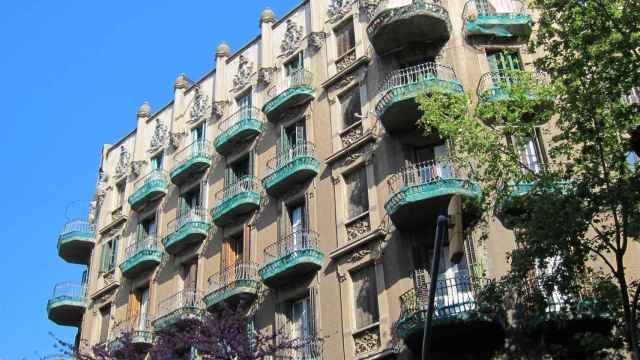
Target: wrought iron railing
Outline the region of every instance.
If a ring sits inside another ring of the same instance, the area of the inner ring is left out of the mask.
[[[453,160],[447,159],[445,160],[432,160],[409,165],[402,168],[389,179],[388,183],[390,192],[395,193],[405,188],[418,185],[424,184],[443,179],[456,179],[465,178],[465,176],[457,164]]]
[[[174,164],[173,170],[180,166],[184,162],[197,157],[202,157],[211,158],[213,153],[213,149],[211,143],[205,140],[195,140],[190,144],[186,146],[180,150],[173,156]]]
[[[279,95],[288,89],[305,86],[312,86],[313,75],[311,72],[305,69],[298,69],[289,74],[284,76],[280,81],[273,86],[269,88],[267,94],[269,101],[273,98]]]
[[[378,93],[381,94],[395,88],[413,84],[429,79],[445,81],[457,81],[457,77],[453,67],[432,62],[428,62],[413,66],[396,70],[387,74],[378,89]]]
[[[149,333],[153,331],[152,323],[153,315],[149,313],[146,315],[145,319],[140,319],[140,316],[128,316],[127,318],[120,320],[116,320],[114,327],[110,335],[111,341],[116,341],[125,334],[129,334],[132,338],[148,336]]]
[[[216,193],[215,197],[218,203],[218,205],[223,202],[239,194],[247,192],[260,192],[260,183],[255,177],[250,175],[247,175],[240,178],[236,181],[229,185],[225,185],[225,188],[221,190]]]
[[[298,142],[289,147],[280,146],[277,155],[273,158],[267,161],[267,171],[268,175],[278,170],[292,161],[298,158],[307,157],[314,157],[315,149],[315,145],[310,142]]]
[[[264,250],[264,260],[267,264],[298,251],[302,251],[310,249],[318,249],[318,234],[312,230],[301,229],[283,237],[278,241],[267,246]]]
[[[187,288],[159,302],[158,309],[155,319],[155,321],[179,309],[186,308],[195,308],[200,309],[202,308],[201,297],[198,291],[192,288]]]
[[[233,285],[237,282],[246,281],[258,281],[258,268],[256,264],[248,262],[239,262],[227,267],[223,270],[214,274],[208,278],[209,290],[210,293],[220,290]]]
[[[85,233],[90,234],[95,233],[95,225],[88,222],[80,219],[76,219],[68,222],[64,226],[61,232],[60,231],[60,236],[64,236],[73,233]]]
[[[129,244],[125,250],[125,261],[133,257],[142,251],[147,250],[151,250],[155,251],[160,250],[159,241],[156,235],[149,235],[143,238],[138,238],[137,234],[130,235]]]
[[[52,299],[65,300],[76,300],[80,301],[84,300],[86,293],[86,287],[84,284],[80,284],[72,282],[63,282],[55,285],[53,292]]]
[[[134,193],[140,190],[146,185],[150,184],[154,182],[165,182],[166,184],[167,178],[167,173],[163,170],[159,169],[155,169],[146,174],[136,181],[135,181],[133,186],[134,188]]]
[[[416,11],[425,10],[438,15],[448,20],[448,11],[442,6],[438,0],[431,1],[421,0],[412,0],[411,3],[403,6],[399,6],[391,5],[389,0],[379,0],[376,7],[371,13],[374,14],[369,18],[373,19],[369,24],[367,28],[368,35],[375,33],[380,27],[388,21],[398,17],[406,16]],[[368,1],[369,4],[364,4],[363,8],[372,8],[371,1]],[[383,16],[379,16],[382,12],[386,12]]]
[[[513,69],[515,70],[499,70],[486,73],[481,76],[477,89],[477,96],[482,99],[493,96],[506,95],[511,87],[519,83],[523,86],[533,83],[542,84],[546,84],[549,82],[549,78],[546,74],[539,72],[533,73],[522,70]],[[535,94],[528,94],[531,96]]]
[[[464,21],[473,21],[479,17],[494,16],[514,16],[527,15],[526,8],[523,3],[517,0],[500,0],[498,3],[499,7],[492,5],[490,0],[468,0],[464,7],[462,14]]]
[[[262,117],[262,113],[261,110],[255,107],[247,107],[249,106],[241,108],[226,118],[218,124],[219,134],[221,134],[231,128],[235,125],[244,120],[250,119],[254,119],[260,121]]]
[[[316,336],[308,336],[308,337],[292,340],[294,341],[289,340],[291,345],[281,349],[277,350],[273,360],[295,360],[308,359],[317,360],[322,359],[323,353],[323,341]]]
[[[207,210],[202,207],[193,207],[183,214],[179,215],[168,223],[167,228],[168,233],[171,234],[175,232],[180,229],[184,225],[189,223],[200,222],[209,222],[208,217]]]

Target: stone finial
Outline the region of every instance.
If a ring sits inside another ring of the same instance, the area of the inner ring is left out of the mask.
[[[260,25],[264,22],[271,23],[275,23],[276,21],[275,13],[273,11],[270,7],[266,7],[262,12],[260,18]]]
[[[151,114],[151,109],[150,105],[148,101],[145,101],[140,107],[137,113],[137,116],[140,117],[149,117]]]
[[[229,45],[225,42],[222,42],[218,47],[216,51],[216,56],[219,57],[228,57],[230,53],[230,49]]]
[[[174,86],[174,89],[185,89],[188,85],[188,80],[186,74],[182,73],[177,76]]]

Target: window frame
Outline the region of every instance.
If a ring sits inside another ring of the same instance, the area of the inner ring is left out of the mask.
[[[371,200],[368,193],[369,187],[369,182],[367,172],[367,165],[362,165],[350,170],[342,175],[344,183],[345,207],[346,223],[351,222],[351,220],[358,218],[364,214],[370,211],[371,204]],[[366,205],[363,211],[357,214],[351,214],[350,206],[351,202],[351,196],[354,192],[349,190],[349,180],[358,172],[362,180],[364,180],[364,186],[363,190],[366,195]]]

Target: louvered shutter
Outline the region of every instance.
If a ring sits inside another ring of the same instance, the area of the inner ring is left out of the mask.
[[[117,263],[119,237],[115,237],[112,241],[111,256],[111,260],[109,266],[109,270],[114,269]]]
[[[107,262],[106,260],[108,251],[107,246],[108,242],[102,244],[100,248],[101,254],[100,264],[99,268],[99,272],[106,272],[107,270]]]

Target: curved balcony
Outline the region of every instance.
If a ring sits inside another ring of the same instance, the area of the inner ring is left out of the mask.
[[[171,254],[178,254],[186,248],[200,243],[208,236],[211,226],[206,209],[201,207],[196,207],[189,210],[176,218],[169,223],[167,228],[168,234],[163,240],[163,244],[166,251]]]
[[[80,284],[66,282],[57,284],[54,288],[52,297],[48,300],[47,307],[48,318],[58,325],[79,327],[82,322],[83,315],[86,309],[85,286]]]
[[[133,317],[116,323],[117,324],[113,331],[112,335],[110,336],[112,340],[109,343],[109,350],[112,354],[117,355],[119,350],[122,349],[124,337],[129,337],[128,341],[137,349],[144,351],[149,349],[153,344],[153,328],[150,320],[141,320],[137,317]]]
[[[298,277],[317,272],[322,266],[324,258],[324,254],[319,250],[318,235],[316,232],[307,230],[300,230],[286,236],[274,243],[266,247],[264,251],[264,264],[259,272],[263,282],[269,286],[278,286],[287,283],[293,279]]]
[[[258,209],[261,200],[260,187],[258,180],[252,176],[246,176],[241,178],[232,185],[227,186],[216,194],[216,199],[217,203],[212,212],[213,222],[218,226],[224,226],[233,222],[236,218]]]
[[[451,35],[451,25],[448,12],[438,1],[410,0],[399,1],[395,0],[391,2],[407,4],[403,6],[392,6],[388,0],[381,0],[372,19],[367,26],[367,35],[376,52],[381,56],[404,49],[416,44],[428,44],[438,49],[445,45]]]
[[[297,143],[294,147],[278,151],[278,155],[267,162],[267,168],[268,174],[262,181],[264,189],[271,195],[276,196],[288,190],[293,185],[305,182],[313,178],[318,174],[320,167],[320,161],[315,158],[315,145],[309,142]]]
[[[134,184],[134,192],[129,196],[128,201],[130,205],[134,210],[138,210],[150,202],[156,200],[165,196],[168,190],[168,185],[167,176],[165,172],[161,170],[154,170],[137,180]]]
[[[471,276],[465,271],[461,271],[453,276],[441,276],[436,285],[435,304],[432,326],[432,348],[434,352],[443,352],[452,355],[461,355],[468,352],[476,354],[486,353],[502,345],[504,341],[504,328],[497,320],[497,312],[494,307],[483,303],[481,291],[484,282],[482,278]],[[429,296],[430,276],[426,271],[418,270],[415,275],[415,287],[400,296],[401,311],[399,320],[395,324],[396,333],[412,351],[420,352]],[[465,346],[458,346],[462,340]]]
[[[262,133],[264,126],[262,120],[262,115],[259,109],[254,107],[241,108],[237,111],[218,124],[218,135],[214,142],[214,147],[219,154],[225,156],[232,152],[235,146],[241,142],[247,141]]]
[[[88,265],[93,248],[95,244],[95,225],[83,220],[74,220],[67,223],[59,234],[57,246],[59,256],[64,260],[70,263]]]
[[[158,303],[158,311],[153,321],[153,326],[155,330],[160,330],[167,327],[175,325],[181,322],[201,319],[202,312],[203,308],[199,293],[194,289],[184,289],[164,299]]]
[[[303,69],[294,71],[277,84],[269,89],[267,95],[269,99],[262,109],[269,121],[278,121],[283,113],[284,114],[293,107],[297,106],[309,101],[315,97],[315,92],[312,83],[313,77],[312,73]]]
[[[255,299],[259,285],[259,280],[257,268],[256,264],[245,262],[238,262],[213,275],[208,279],[209,287],[209,291],[203,300],[207,307],[211,309],[215,308],[223,303],[228,304],[232,306],[241,303],[247,304]]]
[[[125,250],[125,259],[119,266],[123,276],[130,278],[135,277],[145,272],[154,269],[162,261],[163,253],[157,238],[153,235],[140,240],[135,239],[136,235],[132,235],[129,242],[130,244]]]
[[[384,205],[386,211],[397,228],[401,230],[411,230],[424,227],[425,219],[434,218],[439,214],[446,213],[452,196],[458,194],[469,200],[463,202],[463,211],[465,222],[473,223],[472,216],[476,216],[479,209],[478,201],[481,196],[480,186],[466,177],[456,163],[449,160],[423,162],[403,167],[400,171],[393,175],[389,181],[389,191],[391,195]]]
[[[533,21],[531,16],[527,14],[526,8],[522,2],[516,0],[502,1],[498,2],[498,7],[492,5],[490,0],[470,0],[465,5],[463,12],[464,30],[465,36],[479,38],[515,38],[521,41],[526,41],[531,36]]]
[[[173,158],[175,164],[173,168],[170,172],[170,176],[171,180],[174,184],[179,186],[195,176],[205,171],[212,165],[212,146],[208,141],[196,140],[176,153]]]
[[[378,90],[378,100],[375,107],[376,112],[387,132],[397,132],[413,130],[417,128],[416,123],[421,115],[415,98],[420,94],[427,93],[436,89],[447,92],[463,94],[463,87],[457,79],[455,72],[452,67],[429,62],[407,68],[394,71],[386,76]]]
[[[534,182],[525,182],[517,184],[507,184],[502,190],[501,196],[496,204],[495,212],[505,228],[511,229],[518,226],[526,215],[526,196],[532,191],[537,184]],[[546,189],[549,191],[559,191],[558,194],[562,194],[569,189],[573,184],[569,181],[563,181],[558,183],[552,188]]]

